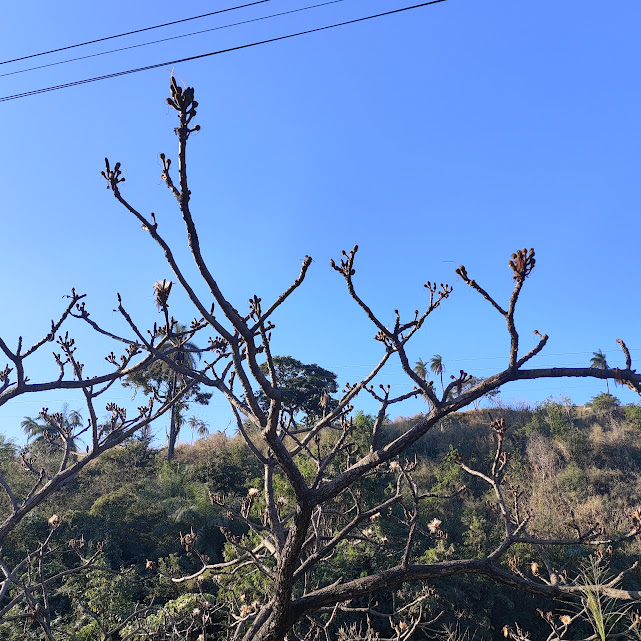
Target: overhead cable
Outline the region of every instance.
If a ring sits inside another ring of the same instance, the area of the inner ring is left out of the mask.
[[[193,32],[169,37],[110,50],[49,63],[15,71],[0,74],[0,77],[4,77],[64,64],[72,62],[101,56],[160,43],[224,29],[269,19],[334,4],[346,1],[344,0],[329,0],[329,1],[255,18],[236,22]]]
[[[431,1],[367,16],[286,35],[236,46],[203,54],[122,71],[48,87],[7,96],[0,97],[0,102],[4,102],[17,99],[108,79],[186,62],[240,50],[306,35],[352,24],[416,9],[443,2],[448,0],[431,0]]]
[[[272,0],[256,0],[253,2],[236,6],[200,15],[169,22],[109,36],[84,42],[58,48],[3,61],[0,61],[0,65],[7,64],[54,53],[84,46],[143,32],[189,21],[240,9],[271,1]]]

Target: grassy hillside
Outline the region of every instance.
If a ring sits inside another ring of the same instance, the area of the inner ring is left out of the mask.
[[[262,487],[262,470],[241,438],[216,433],[191,445],[180,445],[171,464],[145,440],[133,440],[101,457],[49,501],[26,517],[1,554],[9,567],[50,538],[41,569],[48,578],[60,574],[47,585],[62,637],[83,640],[104,639],[101,629],[119,629],[114,638],[220,638],[234,611],[251,617],[253,604],[261,602],[269,591],[269,580],[250,571],[232,576],[204,574],[197,580],[174,583],[170,579],[192,573],[206,561],[223,561],[234,555],[229,536],[254,547],[258,538],[233,516],[238,511],[260,521],[264,507],[252,499],[252,488]],[[428,434],[406,456],[415,463],[412,475],[420,491],[442,496],[467,487],[451,499],[433,498],[423,501],[416,535],[422,561],[487,556],[499,543],[503,532],[493,493],[483,481],[466,473],[460,463],[484,472],[492,465],[497,435],[489,428],[491,421],[502,417],[509,426],[504,443],[506,458],[503,486],[522,511],[531,513],[530,533],[545,537],[571,537],[607,526],[625,533],[641,492],[641,406],[620,407],[615,398],[602,394],[586,406],[551,400],[533,409],[494,408],[459,412]],[[410,618],[420,602],[425,620],[437,619],[411,638],[445,638],[445,631],[457,628],[481,639],[495,639],[507,625],[531,631],[532,639],[547,638],[550,628],[537,612],[576,612],[579,604],[548,603],[477,579],[452,578],[378,595],[374,602],[351,605],[387,611],[386,606],[407,604]],[[408,535],[397,506],[373,518],[360,540],[339,547],[321,568],[325,578],[358,575],[360,568],[373,569],[401,550]],[[531,577],[546,563],[572,576],[599,561],[599,571],[614,572],[627,568],[641,551],[638,541],[632,541],[610,548],[597,546],[598,553],[578,545],[556,546],[537,551],[520,544],[507,562],[511,570]],[[383,499],[395,483],[395,469],[378,469],[352,490],[362,495],[365,507]],[[30,474],[10,442],[0,445],[1,474],[26,493]],[[0,625],[1,639],[40,639],[38,629],[19,619]],[[359,615],[346,610],[336,616],[335,634],[357,639]],[[37,469],[55,467],[58,454],[44,442],[29,448]],[[388,422],[382,438],[390,442],[421,416]],[[353,426],[365,446],[372,419],[360,414]],[[100,569],[64,576],[64,570],[81,565],[93,555]],[[283,479],[278,479],[279,509],[287,510],[291,490]],[[573,623],[574,639],[591,632],[588,615]],[[374,623],[383,636],[392,634],[394,623],[383,617]],[[641,590],[640,575],[630,572],[624,579],[628,588]],[[27,606],[22,603],[6,614],[18,614]],[[34,572],[35,561],[22,567],[24,572]],[[6,606],[12,594],[8,592],[0,606]],[[55,527],[48,521],[57,514]]]

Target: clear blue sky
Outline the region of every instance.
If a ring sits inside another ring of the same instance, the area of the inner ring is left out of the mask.
[[[192,203],[210,265],[236,307],[243,308],[251,294],[270,301],[296,277],[305,253],[315,258],[307,281],[275,320],[274,352],[321,364],[352,383],[376,361],[381,345],[328,262],[358,242],[357,287],[383,320],[392,324],[396,307],[407,315],[426,304],[423,283],[430,279],[454,284],[454,295],[431,318],[410,349],[414,360],[441,353],[448,371],[487,375],[505,366],[509,342],[503,319],[453,274],[459,262],[503,303],[512,289],[508,255],[519,247],[535,247],[538,264],[524,291],[517,321],[526,347],[534,344],[533,328],[550,335],[549,347],[533,364],[585,366],[596,349],[604,350],[613,366],[624,363],[614,340],[621,337],[640,358],[638,261],[641,85],[639,79],[641,4],[636,0],[540,0],[533,2],[451,0],[415,11],[175,66],[174,74],[196,89],[202,131],[190,140]],[[71,287],[86,293],[94,318],[117,329],[123,326],[114,312],[116,291],[142,327],[158,320],[151,291],[155,280],[172,277],[158,248],[112,198],[100,176],[104,156],[124,164],[126,196],[144,212],[155,211],[161,227],[187,265],[184,234],[174,202],[160,178],[159,151],[175,158],[174,113],[165,105],[171,67],[2,103],[3,151],[0,161],[4,314],[0,318],[0,334],[13,344],[20,333],[30,342],[45,333]],[[327,7],[21,74],[0,77],[0,96],[203,53],[405,6],[400,0],[346,0]],[[2,60],[233,6],[233,1],[174,3],[142,0],[118,5],[37,1],[3,6]],[[314,4],[303,0],[272,0],[259,6],[1,67],[2,73]],[[503,400],[537,402],[550,396],[570,396],[579,404],[605,389],[603,383],[578,379],[514,383],[503,391]],[[73,409],[82,403],[69,392],[19,400],[0,409],[0,431],[19,440],[21,418],[67,401]],[[80,328],[78,350],[90,371],[98,372],[107,349]],[[194,411],[215,429],[224,429],[230,417],[221,398],[214,398],[211,407]],[[176,291],[171,310],[184,322],[194,314]],[[406,389],[396,361],[383,379],[400,392]],[[31,376],[34,380],[51,374],[44,361],[36,361]],[[418,401],[390,412],[409,416],[424,408]],[[115,388],[111,400],[127,403],[131,393]],[[623,402],[636,402],[631,392],[618,390]],[[365,400],[357,406],[375,411]]]

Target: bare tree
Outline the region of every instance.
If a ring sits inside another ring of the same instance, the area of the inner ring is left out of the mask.
[[[104,176],[117,201],[133,214],[161,248],[179,284],[183,287],[201,318],[194,325],[207,330],[215,356],[197,371],[185,370],[138,337],[146,350],[182,374],[225,395],[236,417],[238,430],[264,468],[263,489],[252,488],[237,509],[227,497],[212,496],[212,502],[227,506],[229,519],[242,521],[251,534],[241,538],[222,527],[235,557],[217,565],[202,557],[202,568],[188,577],[174,578],[181,583],[206,573],[222,581],[251,572],[261,575],[266,588],[262,599],[248,603],[240,599],[229,605],[229,638],[262,641],[304,638],[331,638],[329,630],[338,612],[360,612],[368,619],[377,615],[388,617],[400,640],[410,626],[424,625],[420,615],[393,610],[381,613],[369,599],[373,594],[411,582],[422,582],[453,575],[484,575],[494,581],[539,595],[559,597],[582,594],[583,587],[561,577],[544,552],[551,546],[575,544],[590,546],[606,545],[637,536],[641,530],[641,516],[634,514],[627,532],[616,537],[577,523],[574,535],[540,539],[527,530],[532,516],[515,492],[507,491],[504,479],[506,460],[503,441],[507,427],[501,420],[492,423],[496,446],[490,470],[477,469],[460,460],[463,470],[485,483],[494,494],[495,510],[504,532],[501,544],[484,558],[454,559],[425,563],[418,559],[417,540],[442,534],[440,520],[435,518],[427,529],[421,528],[418,517],[421,503],[436,494],[420,491],[412,476],[413,462],[401,459],[407,450],[447,416],[512,381],[569,377],[615,378],[640,393],[641,377],[632,369],[629,351],[620,340],[626,361],[625,369],[565,368],[526,368],[527,363],[545,347],[549,337],[535,331],[539,343],[523,354],[514,318],[519,295],[535,264],[534,250],[518,249],[508,262],[515,285],[506,308],[470,276],[462,265],[455,271],[465,284],[478,292],[505,320],[510,341],[507,367],[469,386],[470,375],[462,370],[437,396],[434,387],[412,369],[406,347],[430,315],[450,296],[451,286],[427,282],[428,304],[406,321],[396,312],[391,324],[379,318],[357,292],[355,279],[357,246],[330,264],[345,283],[349,294],[373,325],[380,348],[380,360],[361,381],[346,386],[335,408],[310,425],[292,425],[286,419],[270,345],[273,314],[303,282],[312,261],[306,256],[296,280],[275,300],[267,305],[255,294],[245,312],[239,311],[222,291],[203,255],[191,207],[187,168],[187,145],[191,134],[200,127],[192,124],[197,109],[193,88],[181,88],[172,77],[169,104],[178,114],[178,172],[174,178],[170,159],[161,154],[163,180],[175,198],[186,227],[187,241],[208,295],[202,298],[186,277],[153,214],[145,216],[122,194],[120,162],[112,170],[107,160]],[[332,556],[343,546],[359,544],[385,550],[386,566],[366,574],[327,579]],[[382,428],[387,410],[392,406],[421,394],[429,399],[431,409],[425,417],[389,443],[383,443]],[[352,418],[353,402],[360,393],[372,395],[381,405],[365,452],[357,448]],[[398,358],[414,390],[392,398],[389,387],[374,388],[371,383],[392,358]],[[527,577],[508,553],[516,543],[532,546],[543,558],[544,571]],[[389,474],[393,489],[384,501],[372,504],[360,489],[364,479]],[[392,517],[405,526],[404,540],[393,544],[376,535],[373,524]],[[606,584],[597,589],[616,598],[629,599],[638,595]],[[280,496],[275,489],[276,476],[285,479],[291,497]],[[268,406],[258,404],[256,391],[268,399]]]
[[[379,606],[375,594],[454,575],[484,575],[494,581],[536,594],[552,597],[584,596],[586,586],[560,573],[547,556],[549,547],[574,544],[597,548],[636,537],[641,531],[641,514],[634,512],[628,530],[613,537],[596,526],[572,521],[572,535],[542,536],[530,531],[532,515],[518,490],[505,481],[507,455],[502,446],[508,426],[499,419],[491,424],[496,447],[488,470],[458,460],[459,466],[493,492],[496,517],[503,530],[502,542],[486,557],[423,561],[419,551],[426,540],[447,541],[441,518],[434,518],[425,526],[420,523],[421,507],[429,498],[449,499],[465,490],[462,486],[448,493],[423,491],[412,475],[417,461],[406,460],[409,449],[443,419],[512,381],[538,378],[587,377],[616,380],[641,393],[641,377],[633,370],[629,350],[619,338],[626,368],[525,368],[526,364],[545,347],[548,337],[537,332],[538,345],[522,355],[514,317],[519,295],[535,264],[534,250],[518,250],[508,263],[516,284],[505,309],[460,266],[455,273],[503,316],[511,343],[507,368],[476,382],[463,370],[437,395],[433,385],[413,370],[406,349],[427,318],[451,295],[450,285],[427,282],[428,304],[404,322],[397,311],[391,325],[380,319],[357,292],[354,278],[357,246],[330,265],[345,281],[348,293],[375,327],[380,360],[362,380],[346,386],[337,402],[323,406],[322,418],[300,424],[289,420],[270,345],[273,314],[303,282],[312,261],[307,256],[294,283],[268,306],[255,294],[243,314],[226,297],[204,259],[190,206],[186,151],[197,106],[192,88],[181,89],[172,77],[169,104],[178,114],[178,175],[174,180],[170,160],[162,153],[163,179],[177,202],[186,227],[187,241],[203,283],[189,283],[153,213],[146,217],[123,196],[121,164],[105,162],[103,175],[114,196],[140,223],[161,248],[175,276],[195,307],[197,317],[188,328],[180,328],[168,312],[171,283],[164,281],[156,289],[156,300],[164,321],[150,330],[140,329],[118,296],[118,310],[130,329],[130,336],[119,336],[92,320],[81,295],[72,290],[67,307],[41,339],[25,350],[20,338],[14,350],[0,338],[0,349],[8,362],[0,374],[0,405],[29,393],[66,389],[81,392],[87,423],[67,424],[62,416],[43,408],[41,420],[56,427],[57,469],[49,472],[27,450],[21,454],[22,465],[34,479],[28,491],[20,493],[0,475],[8,512],[0,524],[0,547],[24,518],[96,458],[170,411],[197,384],[221,393],[230,403],[240,433],[264,470],[262,489],[252,487],[242,501],[212,494],[212,502],[225,507],[229,520],[243,523],[249,534],[239,537],[228,527],[221,528],[232,551],[228,560],[214,565],[199,549],[195,533],[181,537],[186,551],[198,558],[200,566],[191,576],[173,577],[177,584],[211,575],[222,585],[250,574],[260,576],[264,589],[260,597],[249,601],[235,595],[225,606],[228,638],[263,641],[327,638],[373,638],[372,620],[388,621],[389,638],[404,639],[435,624],[423,605],[431,589],[419,587],[408,602]],[[51,515],[49,536],[12,568],[0,561],[0,622],[17,618],[36,623],[47,640],[54,641],[49,591],[67,575],[47,573],[47,559],[61,551],[54,541],[61,517]],[[121,406],[105,403],[110,420],[100,422],[101,402],[115,383],[150,366],[160,360],[186,383],[165,398],[156,395],[131,418]],[[111,371],[88,376],[66,327],[71,317],[80,320],[121,348],[105,356]],[[389,407],[420,395],[429,399],[430,411],[421,420],[387,443],[382,428]],[[377,567],[351,576],[331,576],[332,557],[347,546],[360,545],[380,552]],[[26,374],[30,356],[55,341],[58,377],[35,382]],[[398,358],[413,389],[393,398],[389,387],[371,385],[392,358]],[[370,394],[380,405],[376,419],[365,436],[351,415],[358,394]],[[86,553],[83,538],[67,542],[78,557],[78,566],[65,572],[76,573],[98,568],[99,548]],[[526,575],[510,551],[515,544],[531,546],[541,558],[541,569]],[[198,334],[208,334],[203,362],[172,357]],[[627,600],[640,596],[611,581],[590,587],[606,597]],[[105,638],[119,634],[129,624],[144,636],[142,619],[149,608],[139,609],[117,629],[103,629]],[[365,482],[382,477],[390,489],[382,500],[374,500],[364,489]],[[404,531],[402,538],[392,541],[380,533],[380,524],[389,519]],[[363,625],[352,630],[339,629],[342,614],[362,616]],[[90,444],[84,456],[72,453],[73,440],[84,436]],[[183,622],[174,621],[171,635],[184,634]],[[205,284],[206,298],[195,294]],[[190,634],[198,627],[187,621]]]
[[[25,350],[21,336],[14,350],[0,337],[0,349],[8,362],[0,374],[0,406],[24,395],[55,390],[77,390],[85,401],[82,415],[89,417],[86,423],[80,421],[80,413],[75,413],[76,419],[70,421],[64,412],[51,412],[44,407],[38,416],[44,426],[43,447],[48,447],[52,455],[46,466],[29,447],[20,452],[21,465],[31,479],[26,489],[16,487],[0,473],[4,512],[0,524],[0,550],[22,520],[99,456],[122,443],[140,431],[148,430],[152,423],[171,409],[193,387],[193,382],[184,386],[172,396],[163,399],[153,397],[130,418],[125,409],[112,402],[105,402],[114,383],[150,367],[161,352],[165,360],[171,360],[176,350],[191,338],[200,326],[196,324],[178,335],[178,347],[168,341],[166,327],[175,327],[175,321],[168,316],[165,303],[165,328],[154,327],[145,337],[131,319],[118,295],[118,310],[131,328],[131,337],[119,336],[103,328],[91,318],[81,295],[72,290],[67,306],[43,337]],[[49,595],[54,587],[70,575],[100,568],[97,559],[101,551],[99,546],[89,554],[83,553],[84,540],[72,540],[67,543],[78,556],[78,565],[63,572],[50,570],[50,560],[69,548],[56,541],[54,535],[60,524],[60,516],[52,515],[49,519],[50,533],[37,547],[12,566],[0,558],[0,622],[22,619],[37,623],[46,639],[53,641]],[[88,324],[99,334],[111,340],[120,356],[113,351],[105,356],[107,373],[89,376],[78,354],[78,348],[67,328],[73,318]],[[38,380],[28,369],[36,353],[48,348],[53,342],[57,350],[53,355],[59,374],[50,380]],[[76,452],[75,443],[80,437],[89,442],[86,453]],[[51,459],[56,465],[51,470]]]

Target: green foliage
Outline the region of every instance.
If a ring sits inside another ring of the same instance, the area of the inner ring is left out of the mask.
[[[563,471],[559,475],[558,480],[561,494],[569,500],[580,501],[584,501],[588,495],[588,478],[586,473],[575,461],[571,461]]]
[[[584,617],[589,623],[596,639],[600,641],[615,637],[634,638],[624,633],[635,615],[631,613],[634,603],[621,607],[617,604],[616,600],[600,593],[597,588],[602,585],[611,583],[612,577],[608,575],[607,569],[602,565],[602,561],[592,556],[584,566],[582,573],[582,579],[584,590],[582,601]],[[635,634],[635,638],[639,638],[639,634]],[[620,582],[620,578],[616,583]]]
[[[354,427],[353,434],[358,453],[363,456],[369,449],[374,426],[376,420],[374,416],[358,410],[354,419]]]
[[[271,580],[261,573],[253,571],[249,566],[241,569],[233,575],[222,574],[218,577],[216,582],[218,586],[217,597],[218,602],[228,611],[239,616],[244,605],[251,607],[251,604],[261,604],[269,599],[271,588]],[[224,550],[224,560],[236,559],[236,551],[233,546],[227,543]],[[249,546],[256,545],[257,539],[253,536],[248,536],[243,542]]]
[[[486,531],[487,523],[476,515],[472,515],[463,521],[466,527],[463,537],[466,552],[466,556],[479,558],[486,553],[488,538]]]
[[[443,539],[437,539],[432,547],[427,548],[418,558],[418,562],[428,564],[447,560],[452,558],[454,554],[454,547]]]
[[[25,417],[21,424],[22,429],[27,435],[29,440],[34,439],[34,444],[42,446],[47,444],[54,449],[61,449],[64,447],[62,435],[64,434],[71,439],[71,450],[76,451],[77,447],[73,433],[82,423],[82,418],[79,412],[74,410],[70,411],[68,405],[64,404],[60,412],[48,413],[45,409],[38,418]]]
[[[543,414],[548,425],[550,434],[555,438],[563,440],[567,440],[574,425],[575,407],[568,398],[561,401],[553,399],[548,399],[540,406],[539,411]]]
[[[3,466],[12,461],[16,458],[17,449],[14,443],[6,438],[3,434],[0,434],[0,466]]]
[[[248,479],[255,479],[261,476],[262,470],[258,462],[251,452],[246,444],[241,438],[231,439],[223,435],[213,435],[206,440],[203,447],[195,451],[191,448],[192,453],[197,455],[197,459],[193,461],[193,466],[190,471],[190,478],[206,483],[212,491],[228,495],[242,495],[246,490]],[[177,457],[179,461],[188,460],[179,450]]]
[[[517,438],[524,436],[528,438],[535,433],[555,438],[569,447],[572,452],[577,453],[584,447],[586,435],[581,432],[577,408],[567,397],[560,400],[549,398],[534,409],[528,422],[516,434]]]
[[[636,428],[641,430],[641,405],[635,404],[631,404],[624,407],[626,421],[628,422]]]
[[[186,383],[182,374],[178,374],[162,360],[155,360],[150,366],[143,370],[138,371],[128,376],[123,383],[125,387],[132,386],[142,391],[145,395],[174,393]],[[193,369],[201,356],[200,352],[195,344],[184,339],[183,335],[187,329],[182,325],[178,324],[173,327],[173,335],[162,334],[169,338],[162,351],[166,354],[166,358],[188,369]],[[207,404],[212,394],[200,392],[200,384],[195,384],[183,399],[184,404],[190,399],[201,404]]]
[[[428,365],[423,359],[419,359],[415,364],[414,371],[421,379],[426,380],[427,376],[427,369]]]
[[[195,641],[199,639],[213,639],[216,632],[220,630],[222,623],[217,613],[219,608],[215,596],[207,593],[189,593],[167,602],[161,607],[155,607],[153,613],[140,620],[125,627],[122,634],[133,641],[165,641],[169,639],[180,639],[184,641]]]
[[[142,594],[135,581],[133,576],[128,577],[103,571],[93,571],[84,574],[72,575],[61,588],[60,593],[67,596],[71,605],[71,613],[70,620],[74,621],[74,627],[79,639],[90,641],[99,637],[100,629],[94,617],[98,618],[104,627],[114,627],[135,611],[137,601],[141,598]],[[102,564],[107,561],[103,557]]]
[[[191,446],[180,446],[171,465],[146,442],[132,440],[99,458],[55,496],[51,504],[33,511],[16,530],[15,544],[2,550],[6,561],[15,560],[49,534],[47,519],[55,512],[64,518],[56,534],[61,550],[50,570],[76,564],[64,541],[84,535],[88,550],[103,542],[103,563],[114,572],[89,572],[51,585],[50,596],[56,608],[58,625],[77,641],[101,640],[93,614],[113,627],[137,607],[141,621],[126,628],[132,639],[166,639],[173,634],[194,641],[205,631],[207,639],[218,639],[227,625],[245,612],[247,619],[271,596],[272,580],[248,566],[231,575],[213,576],[209,570],[196,580],[174,585],[166,577],[185,576],[201,567],[198,557],[180,545],[180,533],[196,532],[196,548],[213,562],[228,560],[240,553],[219,532],[222,526],[248,550],[260,546],[260,537],[226,512],[227,508],[244,512],[257,523],[263,522],[265,506],[261,493],[248,503],[248,488],[262,488],[262,468],[241,439],[215,433]],[[532,508],[531,531],[541,533],[566,528],[571,511],[584,530],[595,521],[603,523],[636,505],[641,479],[641,445],[637,433],[641,406],[626,406],[627,423],[600,420],[571,404],[550,399],[534,410],[505,416],[523,428],[508,431],[504,445],[508,455],[506,483],[518,482],[526,508]],[[470,490],[450,499],[429,498],[421,503],[415,543],[418,560],[429,564],[457,557],[480,558],[495,548],[502,534],[494,496],[480,480],[468,477],[457,462],[458,455],[483,472],[491,465],[492,440],[486,411],[457,413],[446,430],[429,432],[401,461],[417,462],[411,474],[421,492],[448,494],[466,484]],[[450,578],[435,582],[425,613],[444,612],[442,623],[478,631],[478,638],[498,638],[502,626],[515,620],[535,631],[538,622],[514,606],[514,595],[506,588],[490,585],[479,578]],[[401,555],[409,533],[400,505],[358,526],[357,538],[339,544],[333,554],[320,562],[314,578],[321,584],[361,576],[385,567]],[[394,491],[398,470],[385,465],[351,487],[366,511]],[[17,487],[27,487],[30,474],[20,467],[16,448],[0,438],[0,470]],[[375,417],[359,412],[351,424],[356,446],[345,454],[353,460],[367,451]],[[411,585],[394,592],[382,591],[373,597],[383,611],[410,602],[419,595],[421,587]],[[575,570],[586,552],[580,547],[549,550],[552,564]],[[20,622],[0,627],[0,639],[39,641],[37,630]],[[283,476],[275,474],[274,491],[285,511],[294,504],[291,488]],[[388,443],[421,417],[382,425],[381,443]],[[524,544],[511,550],[524,573],[539,557]],[[349,493],[337,497],[327,508],[341,515],[354,508]],[[329,451],[343,432],[330,430],[315,443],[321,453]],[[299,461],[306,479],[316,474],[315,462],[303,451]],[[348,613],[339,614],[335,627],[349,630],[355,619]],[[637,554],[638,545],[621,545],[621,554]],[[211,501],[212,494],[225,495],[225,509]],[[442,522],[439,532],[431,532],[428,525],[436,518]],[[391,634],[386,620],[377,629],[382,636]],[[366,607],[368,600],[356,601],[353,607]]]
[[[275,356],[273,359],[278,386],[281,392],[283,406],[286,412],[293,418],[301,411],[309,421],[322,416],[321,400],[325,393],[329,394],[337,392],[336,375],[314,363],[306,365],[290,356]],[[261,392],[257,397],[262,407],[267,407],[269,401]],[[333,399],[327,398],[327,411],[333,409],[337,402]],[[264,375],[269,375],[267,363],[263,363],[260,368]]]
[[[436,354],[431,358],[430,363],[430,369],[432,372],[440,377],[441,385],[442,389],[444,389],[443,380],[443,374],[445,371],[445,367],[443,361],[443,359],[441,355]]]
[[[454,491],[464,484],[466,480],[465,474],[457,463],[456,460],[459,455],[458,449],[453,448],[451,444],[447,453],[443,456],[435,473],[436,481],[432,489],[433,492],[441,493]]]
[[[620,399],[608,393],[601,393],[591,399],[587,405],[597,413],[603,415],[615,411],[620,405]]]
[[[150,395],[166,400],[174,398],[176,394],[187,389],[176,403],[172,407],[170,414],[170,423],[168,433],[168,461],[173,458],[175,445],[180,429],[185,421],[184,413],[192,402],[202,405],[207,405],[213,393],[201,391],[200,383],[195,383],[189,376],[178,372],[163,360],[155,360],[147,369],[137,371],[127,377],[123,383],[125,387],[132,386],[137,390],[142,390],[145,395]],[[166,335],[169,339],[162,350],[165,354],[167,359],[186,369],[193,369],[201,357],[201,353],[196,345],[185,339],[186,328],[179,324],[173,326],[173,334]]]

